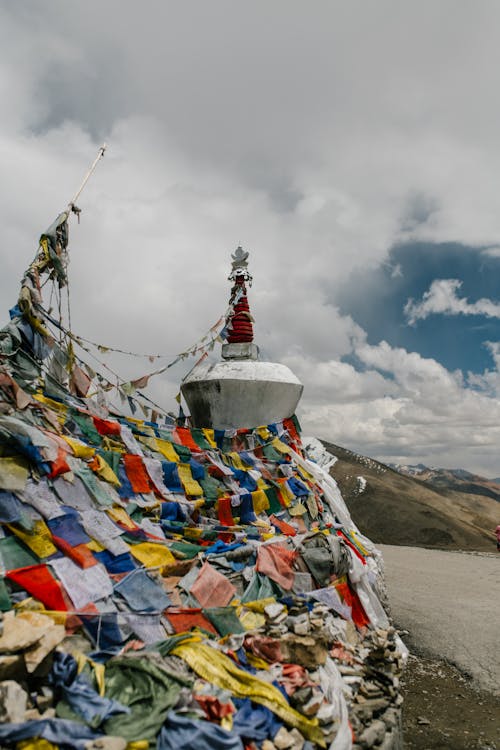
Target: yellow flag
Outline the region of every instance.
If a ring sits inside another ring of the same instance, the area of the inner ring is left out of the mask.
[[[57,552],[57,549],[53,543],[50,531],[43,520],[35,520],[31,533],[23,531],[11,524],[7,524],[8,528],[19,538],[41,559],[48,557]]]
[[[177,467],[179,478],[187,495],[195,496],[198,495],[203,495],[203,490],[197,481],[193,479],[190,465],[185,463],[179,463],[178,467]]]
[[[110,466],[101,455],[96,455],[95,458],[98,464],[98,468],[96,473],[106,481],[116,486],[120,486],[120,481],[115,473]]]
[[[156,438],[155,440],[156,446],[156,450],[165,457],[167,461],[174,462],[179,462],[179,457],[170,441],[164,439]]]
[[[278,438],[276,437],[272,442],[273,447],[279,452],[283,454],[289,454],[290,452],[290,448],[283,442]]]
[[[202,431],[205,438],[212,448],[216,449],[217,445],[214,438],[214,429],[204,428]]]
[[[162,545],[149,542],[143,542],[138,544],[130,545],[130,553],[146,567],[159,567],[172,564],[175,562],[175,558],[168,548]]]
[[[264,491],[259,489],[251,493],[252,497],[253,507],[254,513],[258,515],[269,508],[270,504],[267,496]]]
[[[95,453],[95,448],[92,447],[81,441],[71,437],[64,435],[60,435],[71,448],[75,456],[79,458],[91,458]]]

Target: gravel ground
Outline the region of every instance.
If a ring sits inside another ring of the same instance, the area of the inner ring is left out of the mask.
[[[464,673],[471,676],[478,688],[500,694],[500,554],[453,552],[387,545],[379,545],[385,561],[387,587],[392,615],[397,625],[402,629],[409,631],[412,643],[416,645],[421,653],[430,657],[444,659],[455,665]]]
[[[412,654],[407,665],[402,682],[403,708],[403,730],[404,750],[500,750],[500,699],[495,697],[490,693],[475,689],[472,680],[464,676],[456,669],[443,661],[419,657]]]
[[[500,750],[500,554],[448,552],[418,548],[379,545],[384,557],[388,592],[393,617],[411,651],[411,655],[402,681],[404,748],[410,750]]]

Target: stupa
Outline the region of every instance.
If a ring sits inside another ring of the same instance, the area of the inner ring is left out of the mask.
[[[222,361],[201,365],[189,374],[181,386],[182,393],[190,410],[193,426],[201,428],[228,429],[262,425],[283,420],[294,414],[303,390],[303,386],[293,372],[286,366],[280,363],[259,360],[259,350],[253,339],[253,321],[247,297],[247,283],[250,287],[253,279],[248,270],[248,253],[239,246],[232,256],[232,269],[228,278],[232,283],[229,312],[226,321],[227,341],[222,347]]]
[[[166,415],[143,407],[144,419],[129,417],[106,400],[104,392],[116,389],[135,414],[136,392],[153,375],[113,383],[74,352],[109,349],[79,336],[45,308],[42,292],[50,280],[53,294],[67,285],[68,218],[74,202],[41,237],[39,250],[23,277],[18,303],[10,311],[11,320],[0,332],[0,747],[15,750],[121,750],[143,748],[297,749],[401,748],[399,680],[406,651],[377,597],[382,585],[380,554],[355,526],[335,482],[324,467],[333,458],[321,448],[318,461],[310,460],[293,415],[303,387],[286,366],[258,361],[246,291],[248,254],[239,248],[233,256],[231,303],[225,318],[223,361],[190,376],[184,387],[197,424],[230,425],[226,430],[187,428]]]

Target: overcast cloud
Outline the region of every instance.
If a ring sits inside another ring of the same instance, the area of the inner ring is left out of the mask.
[[[453,0],[424,3],[396,0],[373,3],[213,0],[209,2],[49,1],[4,2],[0,2],[0,94],[3,105],[0,129],[2,269],[0,287],[4,316],[16,299],[20,276],[35,252],[37,238],[70,199],[103,139],[109,150],[81,199],[82,222],[71,227],[71,290],[73,330],[84,336],[126,349],[176,354],[197,340],[221,314],[227,302],[230,253],[240,243],[249,250],[254,283],[250,296],[257,340],[266,357],[289,363],[306,385],[300,415],[306,430],[381,459],[459,466],[499,476],[500,388],[498,342],[490,340],[491,366],[484,372],[450,371],[439,362],[382,340],[372,344],[354,316],[341,314],[335,292],[356,274],[388,264],[392,247],[408,241],[459,242],[494,256],[500,242],[498,122],[500,118],[498,33],[500,8],[495,2],[458,3]],[[447,304],[434,305],[436,285],[410,310],[412,318],[457,311],[456,304],[475,306],[458,295],[460,279],[448,272]],[[169,410],[190,362],[153,381],[149,393]],[[150,362],[114,360],[126,378],[144,374]],[[394,265],[391,271],[395,284],[402,270]],[[401,325],[408,324],[401,307]]]

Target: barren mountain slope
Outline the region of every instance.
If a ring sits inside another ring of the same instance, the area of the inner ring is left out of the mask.
[[[389,465],[403,475],[410,476],[436,488],[441,489],[454,490],[465,494],[484,495],[500,502],[500,485],[498,480],[490,479],[459,469],[430,468],[420,464],[416,466]]]
[[[339,485],[354,520],[362,532],[378,543],[453,549],[493,551],[494,539],[492,531],[500,521],[500,503],[490,497],[431,487],[421,481],[403,475],[381,463],[322,440],[325,447],[338,459],[330,472]]]

